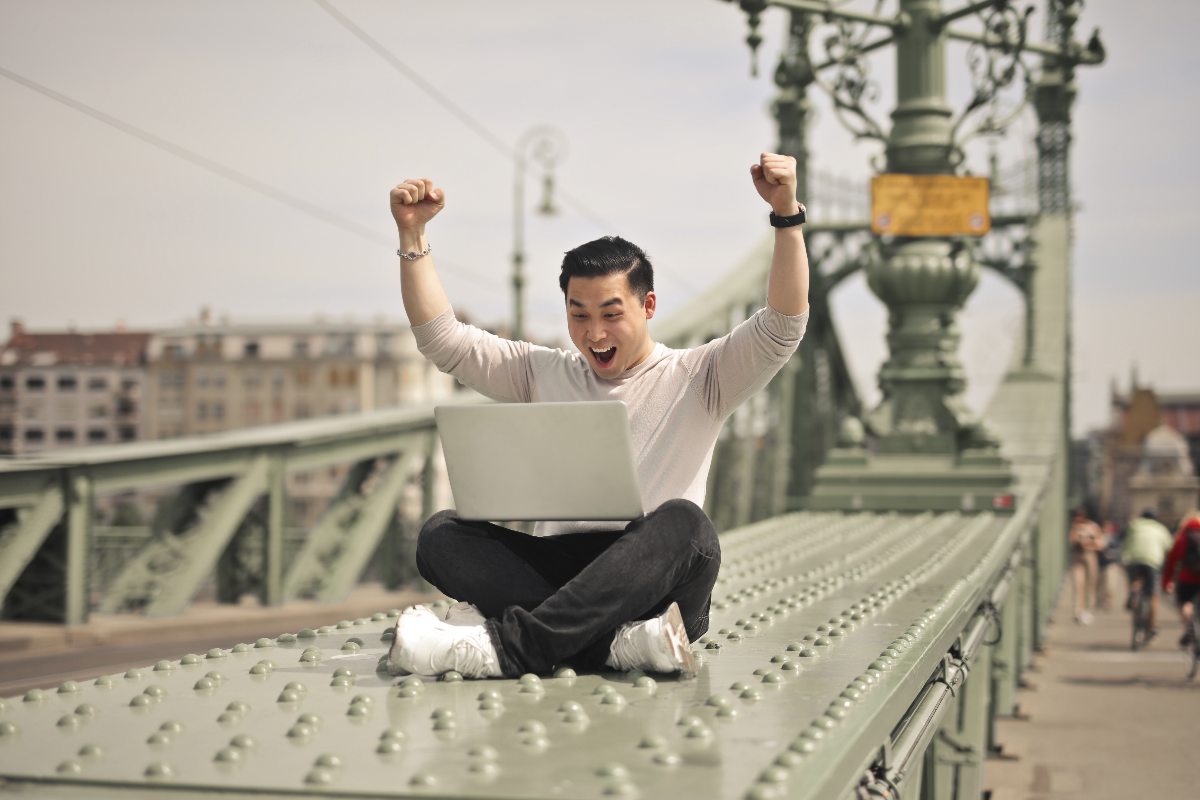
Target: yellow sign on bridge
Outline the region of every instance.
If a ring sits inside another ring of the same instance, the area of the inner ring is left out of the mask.
[[[872,178],[872,231],[879,234],[913,237],[984,235],[990,230],[989,197],[989,183],[987,178],[938,175],[883,174]]]

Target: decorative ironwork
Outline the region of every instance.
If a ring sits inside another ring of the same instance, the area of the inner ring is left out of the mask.
[[[963,146],[978,135],[997,135],[1003,133],[1028,104],[1028,93],[1023,93],[1020,101],[1010,108],[1002,108],[1000,101],[1001,92],[1017,83],[1018,76],[1023,76],[1022,86],[1029,83],[1029,70],[1022,59],[1027,41],[1028,20],[1034,9],[1030,5],[1022,13],[1005,1],[989,8],[983,16],[984,28],[983,42],[975,42],[968,48],[968,63],[974,95],[953,125],[951,139],[955,150],[961,155]],[[961,134],[962,127],[966,121],[977,114],[982,116],[979,122],[969,133]]]
[[[869,65],[864,57],[866,41],[870,26],[866,24],[857,24],[847,19],[839,19],[834,23],[834,32],[825,38],[823,43],[828,62],[834,69],[832,80],[823,80],[819,74],[814,72],[814,81],[825,90],[833,102],[835,114],[841,124],[857,139],[872,139],[885,142],[888,136],[879,124],[867,112],[863,102],[875,102],[879,97],[879,86],[869,77]],[[877,0],[876,13],[881,7],[884,0]]]

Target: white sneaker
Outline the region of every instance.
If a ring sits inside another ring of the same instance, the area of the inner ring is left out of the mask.
[[[458,626],[478,626],[483,625],[486,619],[476,606],[468,602],[460,601],[452,604],[447,611],[443,621],[448,624]]]
[[[618,629],[611,646],[606,665],[622,671],[641,670],[662,673],[680,673],[685,676],[695,675],[697,668],[697,660],[690,648],[690,644],[678,605],[674,601],[663,614],[655,618],[625,624]]]
[[[393,673],[404,672],[435,676],[453,670],[469,678],[499,677],[501,673],[496,652],[486,629],[481,625],[468,626],[447,624],[426,606],[414,606],[405,610],[397,620],[394,637],[388,656],[388,668]]]

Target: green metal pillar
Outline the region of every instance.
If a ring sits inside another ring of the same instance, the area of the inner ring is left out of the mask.
[[[89,569],[94,508],[94,490],[91,476],[83,472],[68,473],[67,484],[67,536],[65,582],[65,615],[64,622],[68,625],[79,625],[87,622],[89,614]]]
[[[286,502],[286,467],[284,455],[275,454],[270,457],[267,494],[267,518],[265,535],[263,541],[263,560],[262,603],[266,606],[276,606],[284,603],[283,580],[283,546],[285,526]]]
[[[993,697],[992,702],[993,715],[1011,716],[1015,713],[1017,681],[1020,668],[1019,663],[1019,646],[1021,617],[1020,568],[1001,610],[1000,623],[1000,637],[992,656]]]

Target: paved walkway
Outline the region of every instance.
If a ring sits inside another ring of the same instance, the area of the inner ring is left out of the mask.
[[[1132,798],[1200,798],[1200,680],[1186,682],[1187,662],[1177,644],[1182,628],[1173,604],[1165,601],[1160,608],[1160,634],[1146,650],[1133,653],[1129,648],[1130,621],[1123,609],[1124,581],[1115,568],[1110,573],[1118,609],[1098,612],[1090,626],[1073,623],[1069,581],[1060,598],[1044,652],[1035,659],[1035,671],[1026,675],[1032,686],[1018,694],[1020,712],[1028,720],[1006,719],[998,723],[997,740],[1011,760],[993,758],[987,762],[984,785],[992,790],[991,800],[1128,800]]]

